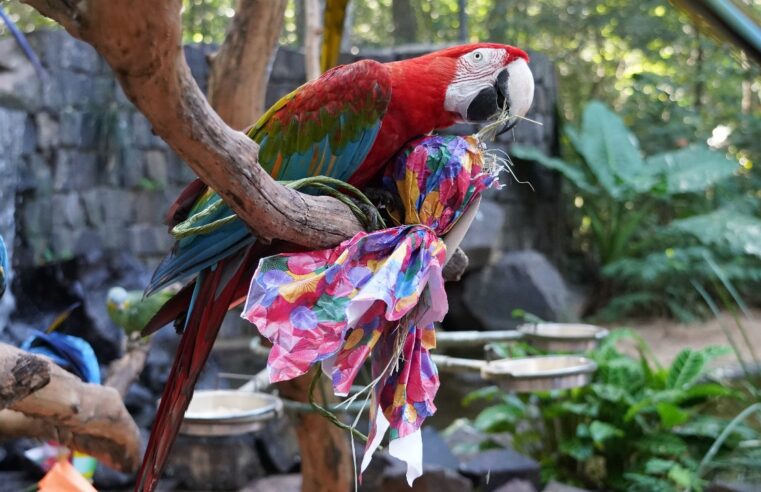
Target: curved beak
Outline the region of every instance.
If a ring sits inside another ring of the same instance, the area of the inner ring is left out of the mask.
[[[534,91],[534,81],[533,76],[526,60],[521,58],[512,62],[497,75],[495,86],[497,90],[497,102],[500,108],[507,108],[510,119],[503,129],[498,132],[498,135],[503,133],[513,128],[518,122],[521,117],[525,116],[530,108],[533,101]]]

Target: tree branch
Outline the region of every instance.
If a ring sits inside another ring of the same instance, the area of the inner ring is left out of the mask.
[[[363,229],[347,207],[333,198],[304,195],[276,183],[257,162],[258,146],[244,134],[228,127],[211,108],[192,77],[182,50],[180,12],[180,0],[82,0],[71,4],[66,0],[24,0],[30,5],[61,24],[73,35],[91,44],[106,60],[114,71],[126,95],[149,120],[155,132],[167,142],[209,186],[217,190],[231,207],[261,239],[279,238],[311,249],[333,246]]]
[[[134,471],[140,461],[140,437],[138,428],[127,411],[117,391],[112,388],[86,383],[45,358],[30,354],[9,345],[0,343],[0,367],[17,366],[21,360],[26,365],[34,358],[33,364],[49,376],[49,382],[42,387],[11,403],[7,409],[0,411],[0,436],[5,438],[32,437],[56,441],[64,445],[91,455],[113,468],[125,471]],[[15,378],[11,372],[1,371],[0,376],[0,387],[6,387],[8,379]]]
[[[219,51],[213,59],[210,73],[208,98],[211,105],[228,125],[236,129],[244,129],[253,123],[264,111],[265,96],[270,70],[282,25],[287,0],[238,0],[235,15],[228,28],[225,39]]]
[[[104,385],[116,389],[122,399],[126,396],[132,383],[137,379],[144,368],[151,346],[152,338],[128,341],[127,350],[122,357],[111,362],[108,368],[106,377],[104,381]]]

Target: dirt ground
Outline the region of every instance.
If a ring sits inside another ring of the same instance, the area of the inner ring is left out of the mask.
[[[713,318],[700,322],[688,324],[684,324],[671,320],[657,319],[649,321],[638,320],[628,323],[624,323],[616,326],[633,328],[639,332],[651,346],[658,360],[665,365],[670,363],[683,348],[699,348],[715,345],[730,345],[727,339],[727,333],[732,337],[747,362],[752,362],[746,342],[732,317],[725,312],[719,319]],[[749,319],[742,317],[741,321],[750,341],[751,346],[760,357],[761,355],[761,309],[752,309],[749,314]],[[733,354],[717,360],[717,365],[735,365],[737,361]]]

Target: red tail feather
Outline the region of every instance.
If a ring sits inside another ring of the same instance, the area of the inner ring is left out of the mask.
[[[145,337],[150,335],[166,325],[174,321],[187,310],[190,302],[195,285],[195,280],[187,285],[165,303],[151,319],[141,331],[141,335]]]
[[[256,248],[249,248],[240,254],[221,261],[213,271],[206,271],[191,313],[185,328],[160,404],[135,487],[136,492],[149,492],[153,491],[160,477],[192,396],[194,387],[211,350],[223,319],[230,305],[242,288],[250,279],[257,262]]]

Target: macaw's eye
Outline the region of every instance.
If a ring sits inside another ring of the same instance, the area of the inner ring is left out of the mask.
[[[480,61],[483,59],[483,55],[482,53],[477,51],[473,53],[473,59],[476,61]]]

